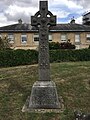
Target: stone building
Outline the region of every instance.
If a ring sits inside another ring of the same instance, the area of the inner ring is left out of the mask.
[[[87,13],[83,14],[83,24],[86,25],[90,25],[90,12],[85,12]]]
[[[61,43],[62,42],[67,42],[69,39],[72,44],[75,44],[76,48],[77,49],[88,48],[90,44],[90,26],[85,24],[76,24],[74,19],[72,19],[70,23],[64,24],[57,24],[56,26],[52,27],[50,27],[49,36],[49,42],[57,42]],[[23,23],[21,19],[20,19],[17,24],[10,25],[2,27],[0,27],[0,37],[8,37],[9,39],[9,41],[12,47],[10,48],[17,49],[38,49],[39,37],[38,33],[38,29],[34,27],[33,27],[29,24]]]

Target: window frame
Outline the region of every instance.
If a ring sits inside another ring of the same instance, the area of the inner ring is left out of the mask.
[[[12,33],[8,33],[8,39],[9,43],[14,43],[15,37],[14,39],[14,34]]]
[[[66,33],[62,33],[60,39],[61,37],[61,43],[62,42],[67,42],[67,34]],[[62,39],[64,36],[66,38]]]
[[[53,40],[51,32],[48,36],[49,42],[52,42]]]
[[[81,41],[80,35],[81,34],[77,33],[75,35],[75,43],[80,43]]]
[[[39,35],[38,33],[34,33],[33,37],[33,41],[36,43],[39,43]],[[37,39],[38,39],[38,40],[34,40]]]
[[[33,37],[33,41],[36,43],[39,43],[39,34],[38,33],[34,33]],[[48,36],[49,42],[52,42],[52,34],[49,34]],[[35,36],[38,40],[35,41]]]
[[[88,34],[90,36],[90,33],[87,33],[86,36],[86,40],[89,42],[90,41],[90,37],[88,37],[87,36]]]
[[[21,34],[21,42],[22,44],[26,44],[27,42],[27,35],[28,34],[25,33]],[[23,40],[24,37],[26,40]]]

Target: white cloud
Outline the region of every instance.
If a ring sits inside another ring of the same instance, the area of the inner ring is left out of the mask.
[[[63,11],[56,11],[52,13],[55,15],[57,15],[58,18],[64,18],[68,16],[69,14],[69,12]]]
[[[67,5],[69,9],[75,9],[73,10],[78,9],[82,9],[82,6],[77,4],[73,1],[64,0],[66,1],[66,5]]]
[[[63,6],[63,5],[68,7],[70,9],[82,9],[82,7],[79,3],[79,5],[75,4],[77,3],[75,2],[72,0],[73,1],[67,0],[50,0],[49,2],[52,7],[55,6],[59,5],[57,6]]]
[[[76,23],[81,24],[82,24],[82,16],[81,16],[76,19]]]
[[[0,0],[0,25],[4,23],[4,24],[9,23],[9,24],[15,22],[17,22],[19,18],[23,19],[24,22],[30,22],[30,16],[35,14],[39,9],[39,1],[41,0]],[[89,9],[90,1],[90,0],[48,0],[49,10],[55,15],[57,15],[57,18],[67,18],[70,14],[74,16],[74,14],[77,14],[81,16],[79,17],[78,17],[76,21],[81,21],[81,19],[80,19],[82,15],[85,11]]]
[[[90,0],[69,0],[75,2],[77,3],[75,4],[81,5],[83,8],[84,9],[87,11],[89,9],[90,11]]]
[[[9,21],[15,21],[13,22],[19,21],[17,20],[21,18],[24,22],[30,22],[30,16],[35,14],[38,10],[37,7],[29,7],[31,8],[27,7],[23,7],[23,8],[20,6],[14,5],[10,5],[4,12],[4,13],[3,17],[8,19],[6,20]]]
[[[12,20],[13,21],[8,21],[6,16],[2,13],[0,15],[0,26],[4,26],[12,24],[13,24],[17,23],[15,22]]]
[[[49,7],[53,13],[53,14],[57,15],[58,18],[67,18],[67,21],[67,22],[71,20],[68,20],[69,19],[70,19],[74,16],[75,18],[75,15],[80,16],[78,15],[82,16],[83,12],[83,7],[79,4],[78,4],[73,0],[50,0],[49,3]]]
[[[6,21],[7,19],[2,12],[0,15],[0,22]]]
[[[30,22],[30,16],[35,14],[38,10],[38,0],[0,0],[0,18],[5,19],[4,22],[7,23],[12,23],[12,21],[15,22],[19,20],[17,19],[21,19],[20,18],[24,20],[24,22]],[[1,25],[3,21],[0,20],[0,23]],[[2,15],[3,13],[3,17]]]

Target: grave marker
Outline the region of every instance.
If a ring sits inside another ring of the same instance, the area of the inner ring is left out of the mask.
[[[50,70],[49,53],[49,42],[48,38],[49,32],[49,27],[52,26],[56,25],[56,16],[55,16],[49,11],[48,10],[48,1],[40,1],[40,10],[33,16],[31,16],[31,25],[34,26],[38,27],[39,29],[39,55],[38,59],[39,65],[39,80],[35,82],[32,88],[31,95],[29,101],[29,107],[30,111],[32,109],[56,109],[60,108],[60,104],[58,98],[56,87],[55,83],[52,80],[51,82],[50,75]]]

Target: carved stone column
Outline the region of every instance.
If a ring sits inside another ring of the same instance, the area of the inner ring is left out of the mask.
[[[32,90],[29,102],[29,109],[55,109],[60,108],[60,104],[58,98],[56,87],[55,83],[54,82],[50,80],[50,70],[49,53],[49,42],[48,38],[49,32],[49,26],[57,25],[56,24],[56,16],[52,16],[54,15],[49,11],[48,10],[48,1],[40,1],[40,9],[35,15],[31,17],[31,25],[34,26],[38,26],[39,24],[39,55],[38,59],[39,65],[39,80],[35,82],[32,88]]]

